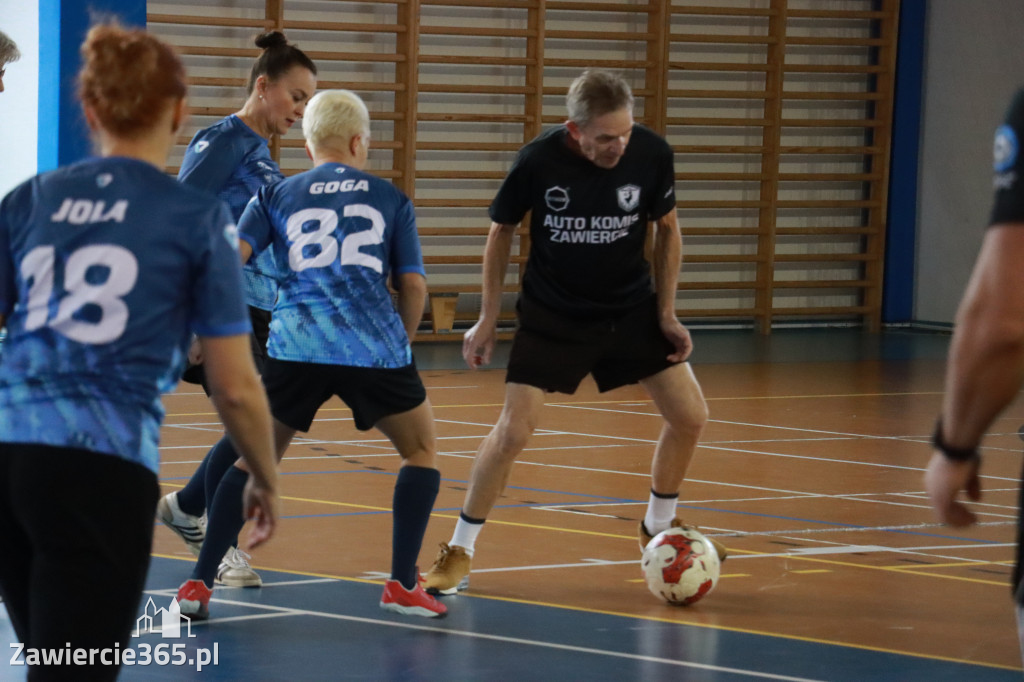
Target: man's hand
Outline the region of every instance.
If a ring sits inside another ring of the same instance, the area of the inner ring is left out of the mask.
[[[951,460],[939,451],[934,451],[925,475],[925,485],[936,517],[942,522],[954,527],[965,527],[978,523],[977,515],[957,499],[960,491],[965,491],[970,500],[978,502],[981,498],[981,487],[978,473],[981,462],[977,459],[962,462]]]
[[[246,519],[255,522],[248,536],[248,549],[252,549],[262,544],[271,538],[275,530],[278,517],[278,497],[276,491],[256,484],[254,478],[250,475],[243,492],[243,512]]]
[[[681,363],[686,361],[692,352],[693,348],[693,343],[689,331],[674,316],[670,318],[662,318],[660,325],[663,334],[675,347],[675,352],[668,355],[667,359],[671,362]]]
[[[469,367],[474,369],[490,364],[496,340],[496,324],[488,323],[481,319],[464,334],[463,349],[463,357]]]

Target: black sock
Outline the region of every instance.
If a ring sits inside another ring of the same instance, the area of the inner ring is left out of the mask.
[[[209,510],[212,506],[213,497],[222,478],[233,466],[238,459],[237,453],[234,449],[229,437],[225,435],[208,453],[205,459],[206,467],[204,488],[206,493],[205,508]],[[237,546],[238,541],[236,536],[232,541],[231,546]]]
[[[417,584],[417,561],[428,522],[439,489],[440,473],[437,469],[405,465],[400,468],[393,494],[393,520],[392,565],[391,579],[398,580],[406,589],[414,589]]]
[[[209,451],[188,482],[177,494],[177,502],[179,507],[183,512],[195,516],[200,516],[204,513],[206,506],[205,481],[208,461],[210,457]]]
[[[192,578],[202,580],[207,586],[212,588],[218,567],[228,549],[232,546],[245,522],[243,515],[243,491],[248,478],[248,473],[236,467],[232,467],[224,475],[218,485],[208,512],[208,522],[205,539],[197,562],[192,573]]]

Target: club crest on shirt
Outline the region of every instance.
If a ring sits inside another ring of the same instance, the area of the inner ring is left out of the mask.
[[[545,203],[550,210],[558,212],[565,210],[569,204],[569,197],[567,189],[558,186],[554,186],[545,191]]]
[[[618,205],[624,211],[629,212],[635,210],[639,204],[640,194],[640,188],[632,183],[618,188],[617,193]]]
[[[1016,174],[1013,170],[1016,164],[1019,149],[1019,145],[1015,131],[1011,126],[1004,124],[997,129],[993,145],[993,167],[996,174],[994,184],[997,189],[1005,189],[1011,187],[1016,180]]]
[[[209,146],[209,142],[205,140],[196,143],[194,147],[195,153],[201,153],[206,150]]]
[[[108,173],[100,173],[96,178],[96,183],[99,188],[105,188],[112,182],[113,178],[112,174]]]

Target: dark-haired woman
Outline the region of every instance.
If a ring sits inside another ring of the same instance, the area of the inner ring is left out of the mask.
[[[268,151],[270,137],[284,135],[302,117],[306,104],[316,89],[316,66],[300,49],[290,44],[282,32],[274,31],[258,36],[255,42],[263,51],[252,66],[247,88],[248,98],[240,110],[196,134],[187,149],[178,177],[181,182],[214,193],[228,204],[236,221],[257,190],[284,177]],[[233,453],[216,449],[209,453],[183,489],[163,496],[158,507],[158,517],[183,540],[197,557],[205,535],[205,512],[221,478],[235,460]],[[253,328],[252,351],[260,372],[265,360],[271,310],[277,297],[277,286],[269,253],[246,264],[244,270],[246,298]],[[260,576],[250,567],[247,554],[239,549],[237,540],[223,558],[216,577],[218,584],[240,587],[259,587],[262,583]],[[193,353],[189,360],[195,363],[185,378],[206,385],[201,373],[201,356]]]
[[[260,542],[272,534],[276,512],[276,482],[267,402],[248,349],[249,322],[242,296],[236,229],[223,202],[169,179],[162,170],[186,113],[184,68],[170,47],[143,31],[104,25],[91,28],[83,45],[78,94],[100,155],[35,177],[15,188],[0,204],[0,322],[9,332],[0,366],[0,590],[29,667],[29,680],[114,680],[135,621],[148,566],[158,489],[158,434],[164,414],[159,395],[173,387],[181,373],[190,337],[195,332],[204,352],[215,404],[251,470],[245,506],[258,517],[253,539]]]

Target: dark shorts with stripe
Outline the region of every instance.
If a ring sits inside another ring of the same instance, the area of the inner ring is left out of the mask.
[[[593,320],[575,319],[549,309],[522,294],[517,304],[519,326],[514,337],[505,381],[525,384],[551,392],[574,393],[585,376],[592,374],[601,392],[640,381],[673,365],[666,357],[676,350],[661,331],[658,319],[656,299],[653,295],[630,311],[617,316]]]
[[[414,362],[402,368],[370,368],[297,362],[267,358],[263,373],[263,381],[274,418],[293,429],[303,432],[308,431],[320,407],[333,396],[338,396],[352,411],[356,427],[360,430],[368,430],[383,418],[413,409],[426,401],[426,392]]]

